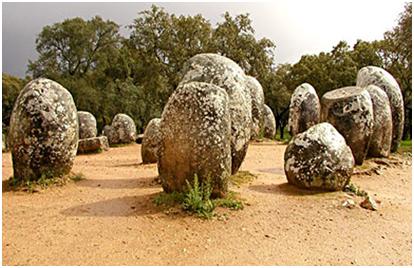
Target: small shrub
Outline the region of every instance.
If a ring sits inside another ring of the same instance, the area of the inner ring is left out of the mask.
[[[365,197],[369,194],[368,193],[352,183],[353,182],[349,182],[346,186],[345,185],[344,192],[351,192],[358,196]]]
[[[185,194],[176,192],[168,193],[162,192],[156,197],[155,198],[153,201],[157,206],[162,206],[160,205],[167,206],[172,206],[178,204],[182,204],[184,200]]]
[[[77,174],[72,174],[69,178],[74,181],[76,182],[79,181],[84,180],[87,178],[81,173],[75,173]]]
[[[224,198],[220,198],[213,201],[216,207],[221,207],[228,208],[232,210],[240,210],[244,208],[243,202],[242,201],[237,199],[234,192],[229,192],[227,196]]]
[[[195,174],[193,186],[187,181],[188,192],[185,195],[183,202],[183,206],[184,210],[194,213],[203,218],[210,219],[213,215],[213,211],[215,206],[211,199],[210,199],[212,191],[210,180],[208,180],[200,185],[198,181],[198,176]]]
[[[253,174],[248,171],[238,171],[237,173],[229,177],[229,181],[233,183],[234,185],[239,186],[245,183],[247,183],[253,181],[257,176]]]

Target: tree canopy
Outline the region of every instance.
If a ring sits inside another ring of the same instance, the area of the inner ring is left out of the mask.
[[[227,11],[223,15],[221,21],[213,25],[201,15],[189,16],[176,16],[155,5],[148,9],[138,13],[136,18],[127,27],[130,31],[129,37],[122,37],[119,32],[120,28],[117,23],[96,16],[88,20],[73,18],[44,27],[36,39],[37,60],[29,61],[28,72],[32,78],[43,77],[52,79],[60,83],[70,91],[73,96],[78,109],[91,112],[97,119],[99,130],[118,113],[126,113],[133,118],[139,131],[143,131],[147,123],[154,117],[160,117],[164,106],[182,77],[181,69],[186,61],[193,56],[200,53],[217,53],[230,58],[240,65],[246,73],[257,78],[264,88],[266,102],[274,112],[281,135],[287,123],[290,97],[295,88],[305,82],[312,84],[320,97],[326,92],[343,86],[354,85],[358,69],[368,65],[373,65],[385,68],[397,79],[403,92],[406,114],[405,138],[411,137],[411,68],[412,64],[411,39],[412,3],[407,3],[399,18],[398,23],[392,30],[385,32],[383,39],[371,42],[358,40],[352,48],[344,41],[340,41],[330,51],[312,55],[303,55],[297,63],[276,65],[275,43],[268,38],[257,39],[249,14],[240,14],[233,17]],[[8,126],[11,109],[19,91],[27,81],[3,74],[3,129]]]

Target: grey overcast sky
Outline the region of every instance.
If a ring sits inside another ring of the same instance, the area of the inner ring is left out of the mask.
[[[323,51],[329,51],[342,39],[353,45],[357,39],[370,41],[382,38],[384,32],[393,28],[397,23],[398,15],[404,10],[404,0],[340,0],[332,1],[314,0],[310,1],[286,0],[277,0],[270,2],[264,2],[220,3],[216,2],[200,3],[179,3],[165,2],[156,4],[165,8],[167,12],[176,14],[190,15],[201,14],[214,25],[222,19],[221,15],[227,10],[233,15],[244,13],[250,13],[257,38],[266,37],[276,42],[276,63],[295,63],[303,54],[314,54]],[[86,19],[99,15],[105,19],[113,20],[123,28],[121,32],[126,36],[130,33],[123,27],[132,23],[138,12],[148,8],[154,3],[134,2],[123,3],[97,2],[82,3],[78,2],[68,3],[2,2],[2,71],[14,75],[23,77],[27,69],[28,59],[34,60],[38,57],[35,48],[35,40],[37,35],[43,27],[68,18],[79,17]]]

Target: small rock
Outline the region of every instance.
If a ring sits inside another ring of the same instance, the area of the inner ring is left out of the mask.
[[[356,205],[354,200],[352,199],[347,199],[342,203],[342,207],[345,207],[350,209],[355,208]]]
[[[377,202],[369,195],[365,198],[365,200],[360,203],[360,206],[363,208],[375,211],[378,210]]]

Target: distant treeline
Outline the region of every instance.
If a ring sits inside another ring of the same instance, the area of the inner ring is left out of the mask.
[[[341,41],[328,53],[322,52],[317,55],[303,55],[298,63],[276,65],[275,43],[267,38],[256,39],[249,14],[243,14],[232,17],[227,11],[223,16],[223,20],[214,26],[206,19],[200,15],[192,16],[178,16],[168,13],[160,7],[153,6],[148,10],[139,13],[136,19],[127,27],[131,30],[128,38],[122,37],[119,32],[119,25],[112,21],[103,19],[98,16],[86,21],[81,18],[68,19],[43,28],[36,40],[38,59],[29,63],[26,79],[20,79],[3,73],[2,85],[3,89],[3,131],[7,130],[12,108],[19,91],[29,80],[39,77],[50,78],[60,83],[72,93],[78,110],[88,111],[95,115],[100,130],[105,124],[109,124],[116,113],[126,113],[134,119],[139,132],[142,132],[149,120],[160,115],[169,97],[180,81],[182,67],[186,60],[199,53],[218,53],[230,58],[239,64],[248,74],[257,78],[264,88],[266,102],[273,110],[281,134],[287,123],[288,109],[291,94],[296,87],[305,82],[313,84],[320,98],[326,91],[355,84],[358,70],[364,66],[373,65],[382,67],[390,72],[398,81],[403,93],[406,116],[405,120],[404,139],[411,138],[412,30],[412,3],[407,3],[404,10],[400,15],[397,25],[390,31],[384,33],[384,38],[373,42],[359,41],[351,48],[345,41]]]

